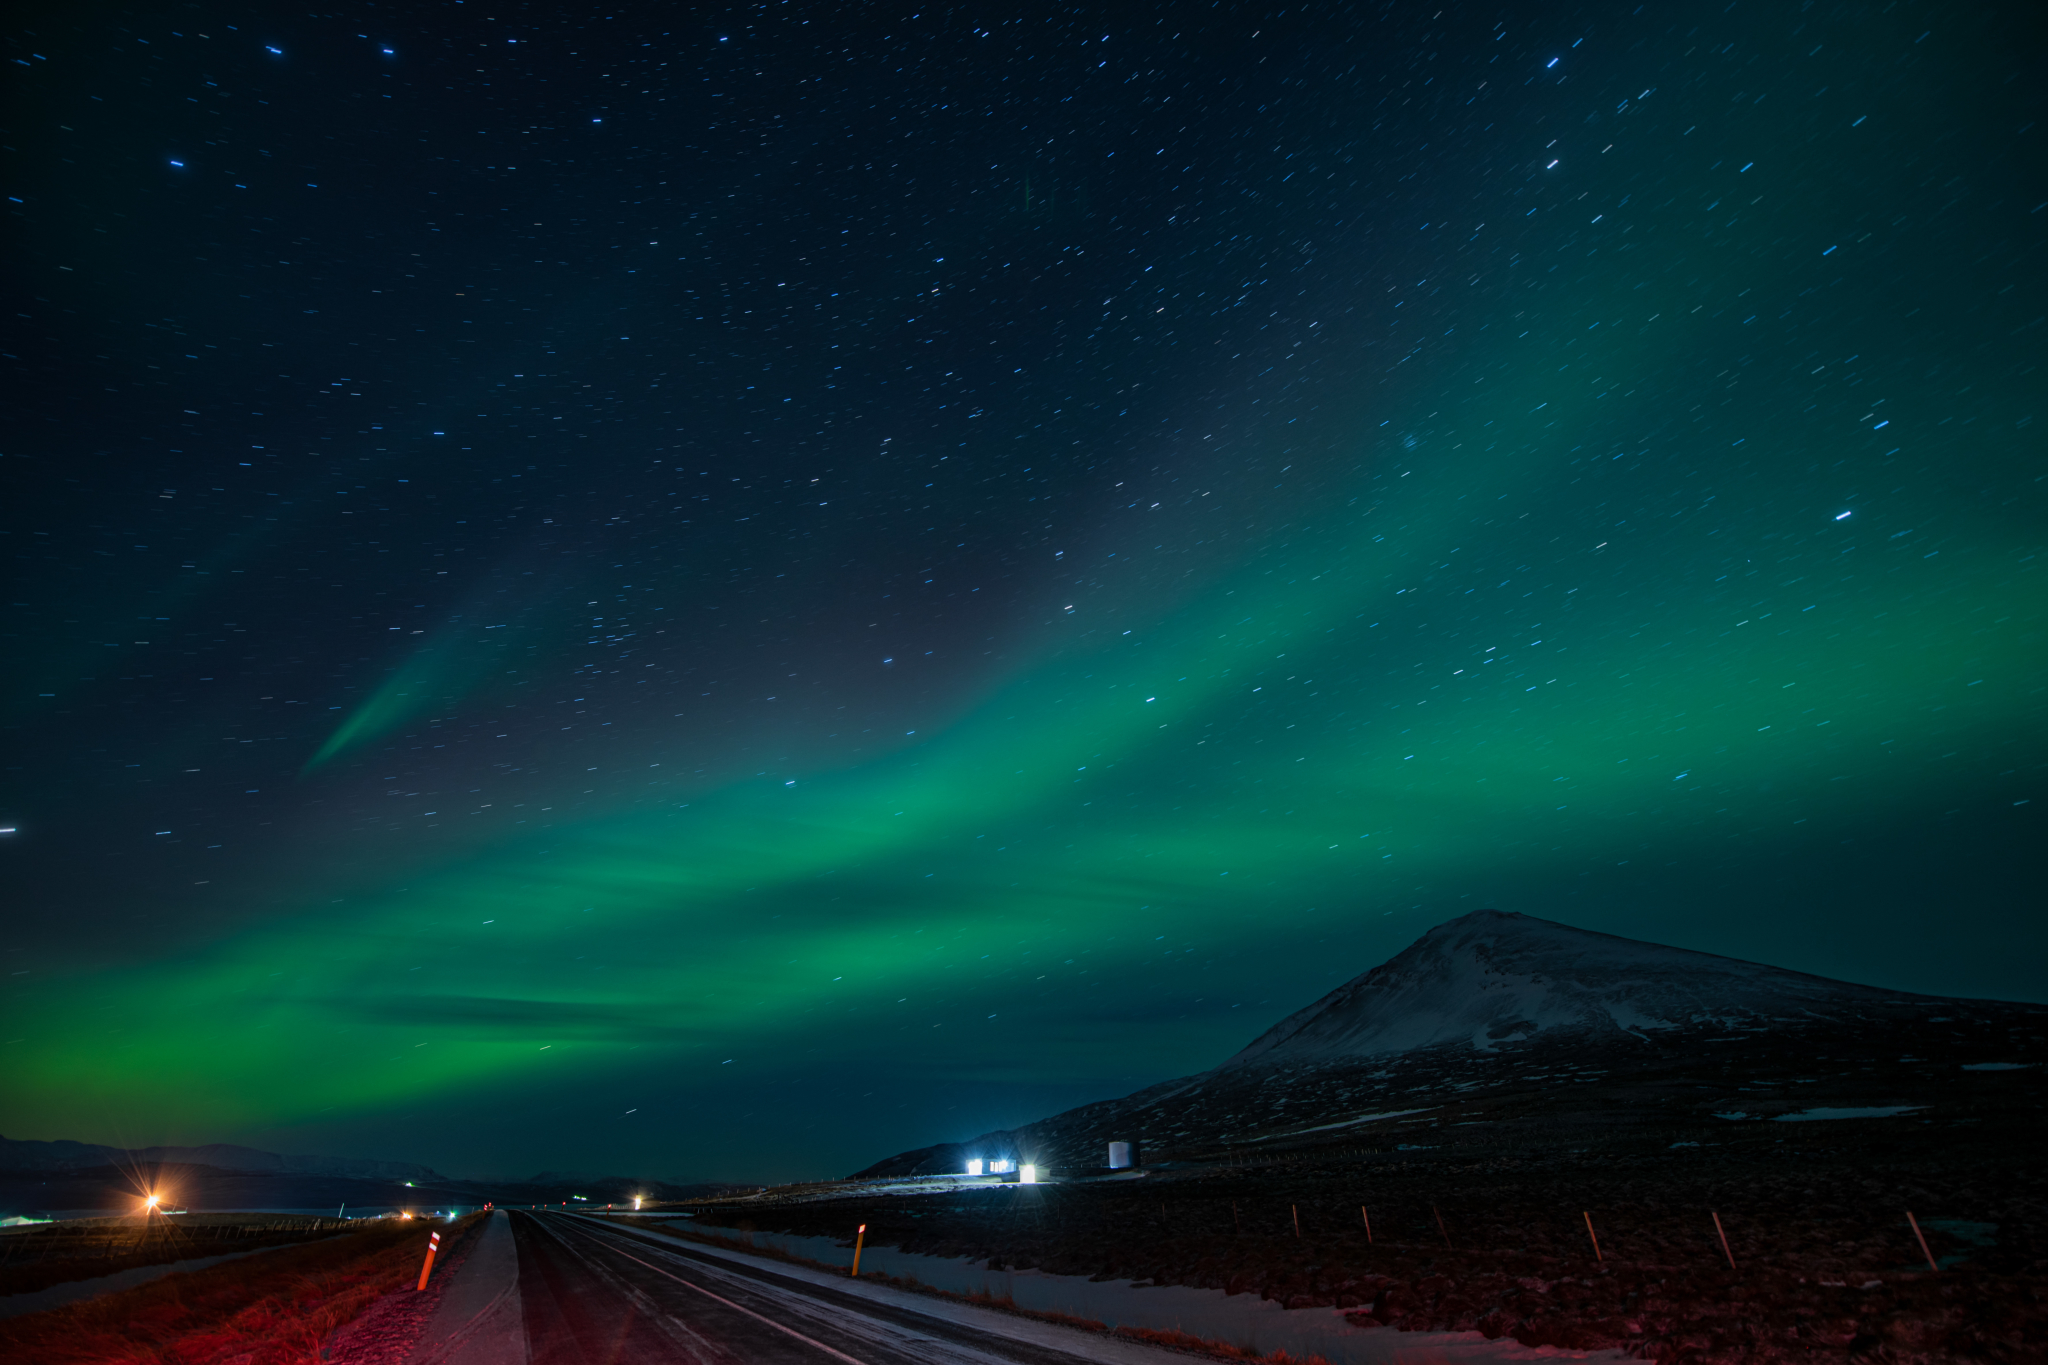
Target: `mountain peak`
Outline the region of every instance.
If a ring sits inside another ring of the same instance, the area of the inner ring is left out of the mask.
[[[1555,1029],[1638,1033],[1696,1025],[1814,1018],[1857,1006],[1916,997],[1725,957],[1584,930],[1516,913],[1481,910],[1438,925],[1398,955],[1275,1025],[1223,1066],[1320,1061],[1462,1042],[1484,1051],[1507,1040]]]

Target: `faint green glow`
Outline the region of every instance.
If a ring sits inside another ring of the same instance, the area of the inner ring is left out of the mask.
[[[473,686],[492,663],[466,640],[475,628],[444,627],[434,643],[420,647],[383,685],[345,717],[333,733],[305,764],[304,773],[311,774],[340,756],[390,733],[440,702]]]
[[[305,764],[307,772],[319,769],[335,757],[362,743],[380,736],[417,711],[417,704],[412,700],[415,690],[424,691],[427,683],[415,677],[402,684],[389,684],[351,714]]]

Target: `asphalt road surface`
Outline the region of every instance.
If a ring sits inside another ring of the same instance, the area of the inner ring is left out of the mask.
[[[511,1214],[528,1361],[533,1365],[949,1365],[1077,1365],[1083,1362],[1185,1362],[1186,1356],[958,1305],[911,1306],[907,1296],[844,1287],[740,1263],[683,1245],[571,1215],[516,1213]]]

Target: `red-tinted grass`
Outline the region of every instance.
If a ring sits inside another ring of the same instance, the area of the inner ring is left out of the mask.
[[[385,1294],[417,1276],[430,1228],[420,1223],[394,1223],[296,1248],[269,1252],[193,1272],[172,1274],[141,1286],[43,1312],[0,1321],[0,1358],[52,1365],[301,1365],[317,1360],[320,1340]]]

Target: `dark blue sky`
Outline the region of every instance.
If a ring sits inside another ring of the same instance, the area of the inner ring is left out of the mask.
[[[9,31],[10,399],[0,425],[10,583],[4,853],[26,912],[8,925],[6,1133],[103,1141],[216,1141],[427,1160],[458,1171],[595,1166],[734,1178],[830,1173],[1202,1067],[1447,917],[1485,905],[1906,990],[2043,999],[2033,862],[2042,760],[2041,164],[2022,10],[1927,6],[957,10],[785,4],[706,10],[457,4],[320,11],[48,6]]]

